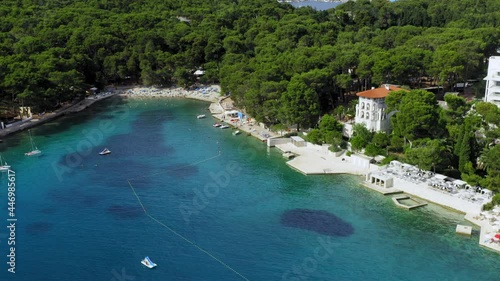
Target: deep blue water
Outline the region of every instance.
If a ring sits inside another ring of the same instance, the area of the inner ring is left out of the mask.
[[[213,128],[211,118],[195,119],[197,114],[206,113],[208,104],[196,101],[159,99],[155,100],[129,101],[115,98],[96,105],[88,110],[33,129],[33,138],[44,154],[38,158],[28,158],[23,155],[29,148],[27,132],[6,139],[0,146],[1,151],[16,173],[16,274],[7,272],[7,177],[5,173],[0,174],[0,280],[72,280],[121,280],[409,280],[497,280],[500,274],[499,254],[478,247],[478,235],[470,238],[454,235],[456,223],[463,222],[462,216],[433,205],[409,212],[398,208],[388,198],[359,186],[359,178],[351,176],[305,176],[290,169],[277,151],[246,135],[232,136],[231,131]],[[146,254],[159,266],[151,271],[139,263]],[[108,157],[97,154],[106,146],[113,152]]]

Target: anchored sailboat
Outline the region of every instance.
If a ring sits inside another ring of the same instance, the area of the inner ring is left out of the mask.
[[[105,149],[98,154],[102,155],[106,155],[111,153],[111,151],[109,150],[110,149],[104,148]]]
[[[42,153],[41,150],[38,149],[33,140],[31,135],[31,131],[29,129],[29,134],[32,150],[29,152],[25,153],[26,156],[37,156],[41,154]]]
[[[6,163],[8,162],[4,162],[4,158],[3,160],[1,153],[0,156],[0,171],[7,171],[9,170],[11,166]]]

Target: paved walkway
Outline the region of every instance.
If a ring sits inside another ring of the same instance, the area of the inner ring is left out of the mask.
[[[287,162],[288,165],[301,172],[307,175],[322,174],[347,174],[360,175],[364,176],[369,171],[366,167],[355,165],[350,157],[343,155],[336,157],[331,153],[330,154],[326,147],[316,146],[312,146],[308,143],[306,147],[298,147],[291,143],[286,143],[284,144],[277,144],[276,147],[284,152],[289,151],[297,155],[295,158]]]
[[[88,107],[94,103],[101,100],[108,98],[114,95],[113,93],[105,95],[99,95],[95,98],[87,98],[79,102],[73,104],[67,105],[50,113],[47,113],[40,117],[29,121],[23,122],[19,122],[14,124],[8,128],[0,129],[0,137],[4,137],[8,135],[12,134],[34,127],[52,120],[58,117],[67,113],[77,112],[82,110]]]
[[[209,107],[213,117],[226,124],[234,128],[251,135],[262,141],[267,141],[268,138],[273,137],[279,137],[279,134],[276,133],[255,124],[255,121],[247,122],[248,118],[244,118],[244,121],[236,121],[232,121],[225,116],[224,112],[228,110],[239,110],[234,107],[234,104],[229,97],[223,97],[217,102],[212,103]],[[234,118],[231,120],[236,120]]]

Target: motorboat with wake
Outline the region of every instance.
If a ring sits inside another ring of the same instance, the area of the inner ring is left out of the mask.
[[[141,262],[142,264],[151,269],[157,266],[157,264],[151,261],[149,257],[147,255]]]
[[[98,154],[102,155],[106,155],[111,153],[112,152],[108,149],[106,148]]]
[[[197,119],[202,119],[206,117],[206,115],[202,114],[201,115],[197,115]]]

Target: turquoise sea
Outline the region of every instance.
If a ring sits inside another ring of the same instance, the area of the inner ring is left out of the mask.
[[[0,145],[0,150],[15,172],[15,274],[8,272],[9,239],[7,173],[0,173],[0,280],[31,281],[85,281],[90,280],[123,281],[142,280],[458,280],[500,280],[500,255],[479,247],[477,234],[471,238],[454,235],[455,225],[463,221],[463,216],[432,205],[411,212],[397,208],[389,198],[368,190],[359,184],[360,178],[346,175],[328,176],[305,176],[289,168],[279,153],[253,138],[244,135],[232,136],[231,131],[214,128],[211,118],[196,119],[197,114],[207,113],[208,104],[204,102],[170,99],[128,100],[116,97],[99,103],[84,112],[62,118],[33,129],[33,139],[44,154],[39,158],[29,158],[23,155],[29,148],[28,133],[24,132],[5,139]],[[139,262],[147,255],[158,264],[156,269],[148,269]],[[97,155],[105,146],[113,152],[105,157]]]

